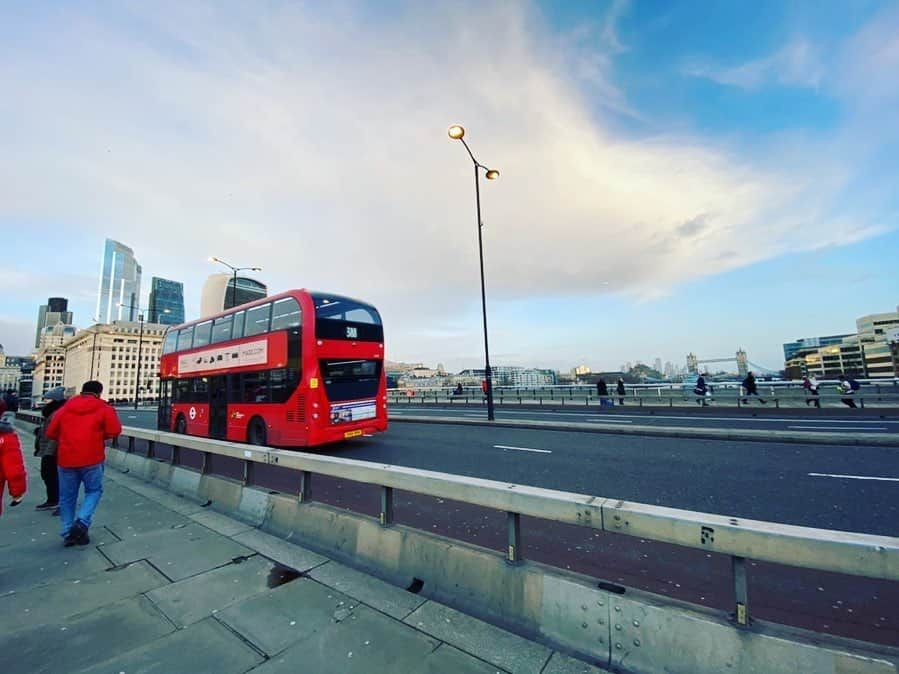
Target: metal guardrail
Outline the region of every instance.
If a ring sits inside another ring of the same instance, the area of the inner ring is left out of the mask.
[[[614,406],[619,406],[619,399],[625,399],[624,407],[671,407],[683,405],[692,406],[705,403],[721,407],[757,407],[761,404],[754,396],[749,399],[749,406],[742,402],[746,397],[733,390],[726,390],[703,398],[687,392],[663,395],[660,389],[657,393],[639,394],[631,392],[623,396],[613,393],[602,398],[593,392],[555,389],[508,391],[500,389],[494,392],[494,402],[498,405],[553,405],[591,407],[601,407],[601,399],[612,400]],[[899,407],[899,392],[884,392],[868,391],[850,396],[828,391],[817,397],[804,395],[800,390],[791,395],[786,391],[781,395],[766,394],[762,396],[772,407],[822,405],[842,406],[841,399],[851,397],[861,409],[876,404]],[[388,391],[388,403],[396,405],[432,404],[483,404],[486,399],[481,392],[467,392],[460,395],[452,395],[452,391],[427,389],[405,389]]]

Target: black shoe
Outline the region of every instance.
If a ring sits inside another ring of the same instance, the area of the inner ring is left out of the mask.
[[[749,403],[748,399],[743,399],[742,404],[744,405],[748,405]]]
[[[77,519],[65,538],[65,547],[69,547],[76,544],[83,545],[89,544],[88,531],[88,527],[84,523]]]
[[[57,507],[58,503],[56,502],[46,501],[34,507],[37,510],[49,510]]]
[[[765,403],[766,405],[766,400],[762,399],[760,399],[760,403],[764,405]]]

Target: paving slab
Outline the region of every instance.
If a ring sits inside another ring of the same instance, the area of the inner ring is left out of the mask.
[[[310,571],[308,575],[314,579],[395,618],[402,620],[425,602],[426,598],[407,591],[381,580],[334,561],[330,561]]]
[[[315,629],[302,631],[300,641],[253,671],[254,674],[293,674],[300,671],[318,674],[392,674],[418,671],[422,661],[440,645],[438,641],[364,605],[355,605],[353,610],[317,625]],[[315,581],[306,581],[309,585]]]
[[[145,562],[138,562],[122,568],[87,575],[83,578],[43,585],[0,597],[0,633],[56,622],[62,618],[85,613],[161,586],[168,582],[161,574]]]
[[[175,628],[146,599],[139,597],[122,601],[74,618],[17,630],[13,632],[0,630],[0,653],[4,653],[2,674],[57,674],[76,671],[146,644],[172,632]]]
[[[192,522],[173,528],[153,531],[140,536],[103,546],[102,551],[116,564],[123,564],[142,559],[148,560],[171,580],[176,581],[228,564],[236,557],[254,554],[250,549],[198,524]]]
[[[169,674],[181,672],[196,674],[211,672],[218,674],[240,674],[251,669],[263,661],[263,656],[249,646],[239,637],[211,617],[172,633],[145,645],[98,664],[79,671],[78,674]]]
[[[190,515],[190,519],[225,536],[233,537],[237,534],[248,531],[253,529],[253,526],[244,522],[231,518],[217,512],[206,509]]]
[[[275,563],[258,556],[254,556],[238,564],[233,563],[148,592],[147,596],[177,627],[183,627],[204,619],[234,603],[268,590],[271,576],[276,567]]]
[[[126,485],[129,490],[146,497],[164,507],[183,515],[188,515],[203,511],[206,507],[202,503],[171,492],[156,485],[145,482],[136,477],[125,474],[114,469],[107,471],[106,476],[112,481]]]
[[[21,592],[26,589],[41,585],[79,579],[105,570],[111,566],[107,559],[92,546],[61,551],[59,540],[47,540],[40,546],[17,547],[13,554],[6,555],[0,554],[0,596],[13,592]]]
[[[404,621],[414,627],[500,668],[517,673],[539,674],[549,659],[552,652],[549,648],[435,602],[428,601],[407,617]]]
[[[592,665],[580,660],[555,651],[541,674],[606,674],[611,671]]]
[[[408,672],[416,674],[502,674],[507,671],[480,660],[445,643],[424,658],[422,662]]]
[[[232,606],[218,613],[216,617],[268,655],[272,657],[299,641],[309,639],[311,635],[329,626],[332,622],[348,619],[359,606],[358,602],[313,580],[301,577],[291,582]]]
[[[255,529],[233,536],[234,540],[254,550],[260,554],[279,563],[302,573],[328,562],[328,558],[272,535]]]

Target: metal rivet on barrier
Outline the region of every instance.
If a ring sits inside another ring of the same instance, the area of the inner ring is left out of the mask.
[[[583,611],[586,611],[588,607],[587,606],[586,604],[582,604],[581,607]]]
[[[639,620],[634,619],[633,624],[635,627],[639,627],[640,625]]]
[[[588,625],[585,621],[583,624],[582,622],[582,628],[585,629],[589,626]]]
[[[620,606],[615,606],[615,609],[613,609],[617,612],[620,612],[621,610]]]
[[[622,630],[622,626],[620,624],[616,624],[615,627],[616,631],[620,631]]]
[[[601,600],[597,600],[597,605],[600,606],[604,606],[604,602]]]
[[[640,646],[640,640],[638,639],[634,639],[634,645],[638,647]]]
[[[622,648],[622,644],[619,642],[618,641],[615,645],[615,648],[620,650]]]
[[[597,623],[600,625],[604,625],[604,619],[602,618],[598,618]]]

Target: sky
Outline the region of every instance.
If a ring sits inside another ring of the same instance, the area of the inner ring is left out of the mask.
[[[461,123],[478,162],[501,171],[499,180],[480,183],[491,364],[529,367],[615,369],[624,362],[729,357],[742,347],[754,364],[781,369],[783,341],[854,331],[857,316],[896,310],[899,296],[899,4],[893,1],[720,3],[649,0],[386,2],[4,2],[0,8],[0,223],[5,264],[0,265],[0,341],[8,355],[24,355],[32,349],[38,308],[50,296],[67,296],[80,328],[93,322],[103,241],[109,236],[133,248],[143,271],[142,305],[146,305],[152,275],[184,282],[187,317],[198,317],[201,285],[209,274],[225,270],[207,261],[212,254],[238,266],[259,266],[271,292],[303,287],[367,299],[383,313],[389,359],[457,370],[485,363],[473,166],[462,144],[447,137],[447,126]]]

